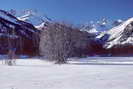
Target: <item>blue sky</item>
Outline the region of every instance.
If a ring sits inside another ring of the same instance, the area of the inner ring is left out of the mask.
[[[48,15],[50,17],[56,19],[54,20],[64,21],[72,23],[76,23],[76,24],[80,23],[84,23],[88,21],[97,20],[98,20],[104,17],[110,19],[126,19],[130,17],[133,17],[133,0],[0,0],[0,8],[3,9],[7,10],[12,9],[20,10],[29,9],[35,9],[42,13],[44,13]]]

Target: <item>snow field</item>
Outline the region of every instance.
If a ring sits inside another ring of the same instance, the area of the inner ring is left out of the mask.
[[[132,89],[133,87],[133,76],[133,65],[103,65],[99,64],[95,65],[91,64],[86,64],[85,58],[82,62],[73,61],[72,60],[70,64],[60,65],[55,65],[55,64],[40,60],[34,59],[28,59],[30,60],[22,59],[24,60],[21,59],[17,60],[17,65],[15,66],[9,66],[0,64],[1,69],[0,70],[0,89]],[[109,58],[102,58],[105,60],[113,60],[113,58],[107,59]],[[97,57],[93,59],[96,60],[100,60],[102,59]],[[130,57],[128,61],[132,60],[130,59]]]

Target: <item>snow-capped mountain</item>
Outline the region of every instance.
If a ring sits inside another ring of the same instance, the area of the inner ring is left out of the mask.
[[[80,31],[85,31],[91,34],[93,34],[97,35],[99,32],[96,27],[95,24],[91,23],[87,24],[85,24],[81,27]]]
[[[108,36],[108,39],[105,45],[103,46],[106,48],[112,48],[113,46],[120,45],[128,45],[126,44],[131,45],[133,45],[133,18],[132,18],[128,19],[128,20],[123,22],[119,25],[115,27],[114,27],[108,31],[101,34],[101,36],[98,36],[98,38],[103,37],[106,35]]]
[[[20,20],[16,17],[12,15],[6,11],[2,10],[0,10],[0,34],[5,34],[6,36],[9,32],[10,37],[12,35],[12,31],[15,31],[15,35],[20,36],[22,36],[30,39],[31,37],[29,36],[35,32],[38,32],[38,30],[31,24],[27,22]]]
[[[95,21],[90,21],[90,22],[83,25],[81,29],[81,31],[87,31],[89,33],[98,34],[103,32],[106,31],[112,27],[112,25],[111,21],[105,18],[102,18],[102,19]]]
[[[97,29],[94,27],[91,28],[87,26],[85,26],[79,30],[84,31],[85,31],[89,33],[96,34],[98,33]]]
[[[39,28],[41,26],[42,27],[44,23],[45,25],[45,22],[48,22],[53,20],[46,15],[36,12],[32,10],[28,10],[26,11],[16,18],[22,21],[24,21],[32,24],[36,27]]]
[[[36,29],[41,30],[46,27],[48,27],[46,26],[50,23],[46,21],[44,23],[43,21],[40,25],[36,25],[35,27]]]
[[[37,25],[43,22],[42,20],[43,20],[41,16],[38,16],[40,15],[32,11],[28,11],[24,13],[17,17],[17,19],[23,21],[33,24],[33,25]]]
[[[39,31],[40,30],[45,26],[45,22],[43,22],[39,25],[35,26],[35,29],[36,27]]]
[[[37,29],[31,24],[27,22],[20,20],[15,16],[11,14],[7,11],[3,10],[0,10],[0,53],[6,53],[10,50],[8,49],[16,49],[16,52],[19,53],[23,53],[28,55],[32,55],[34,54],[37,49],[38,51],[38,42],[37,42],[39,39],[39,34],[37,33],[41,32]]]
[[[30,19],[30,16],[31,18],[34,14],[30,12],[28,12],[23,15],[19,17],[17,17],[18,19],[22,21],[26,21]]]

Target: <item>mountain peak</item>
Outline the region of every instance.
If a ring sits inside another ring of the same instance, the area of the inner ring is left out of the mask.
[[[106,42],[105,47],[110,48],[114,46],[114,45],[118,45],[119,43],[119,45],[126,44],[133,44],[133,36],[132,38],[133,30],[133,23],[132,25],[133,21],[133,17],[131,18],[130,18],[126,21],[125,21],[119,25],[115,27],[114,27],[105,33],[106,34],[110,35],[109,36],[107,43]]]

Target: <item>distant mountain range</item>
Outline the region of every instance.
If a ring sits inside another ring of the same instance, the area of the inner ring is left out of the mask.
[[[92,43],[91,41],[92,47],[91,52],[92,50],[93,54],[99,55],[112,56],[120,56],[133,55],[133,18],[130,18],[124,21],[120,20],[118,20],[114,21],[110,26],[111,27],[107,27],[110,25],[107,25],[107,21],[105,20],[101,21],[103,22],[97,22],[100,24],[86,24],[82,26],[81,31],[85,31],[89,33],[96,34],[95,40]],[[104,30],[99,30],[99,27],[108,28],[110,29]]]
[[[82,26],[80,29],[80,31],[85,31],[89,33],[94,35],[95,34],[94,40],[90,43],[92,45],[92,49],[90,49],[90,53],[94,55],[103,55],[110,56],[115,55],[113,56],[126,55],[133,55],[133,18],[130,18],[124,21],[119,19],[113,22],[114,23],[109,23],[107,19],[103,19],[100,21],[95,22],[91,22],[87,24],[82,25]],[[42,16],[35,14],[37,13],[29,12],[25,13],[22,15],[17,17],[6,11],[2,10],[0,10],[0,36],[14,37],[18,37],[19,36],[24,37],[28,39],[32,39],[31,35],[32,35],[40,30],[45,26],[47,22],[52,21],[51,19],[46,16]],[[12,30],[10,29],[14,29],[15,30],[15,34],[12,34]]]

